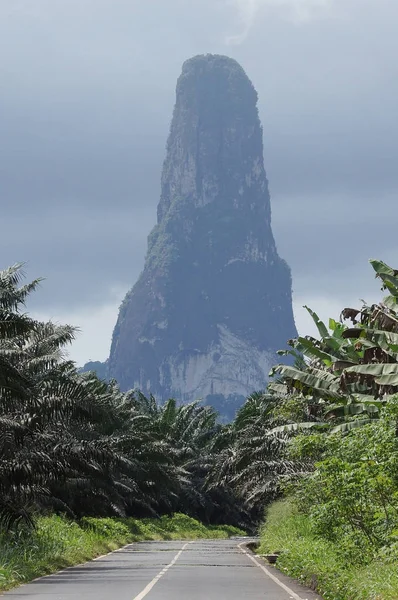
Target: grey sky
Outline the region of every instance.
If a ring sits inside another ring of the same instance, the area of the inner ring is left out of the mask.
[[[398,266],[398,243],[396,239],[398,172],[398,80],[396,24],[398,20],[398,1],[384,0],[1,0],[0,5],[0,178],[3,226],[0,240],[1,268],[17,261],[28,261],[27,275],[48,278],[30,305],[38,315],[71,321],[84,329],[73,355],[78,360],[105,358],[120,300],[142,269],[147,235],[155,222],[162,162],[174,98],[175,84],[183,61],[194,54],[212,52],[227,54],[239,60],[259,92],[259,109],[264,128],[265,159],[272,197],[273,225],[279,252],[291,265],[296,306],[307,303],[324,315],[336,316],[337,309],[360,298],[377,299],[378,289],[366,260],[374,256]],[[297,307],[297,323],[304,334],[307,322]]]

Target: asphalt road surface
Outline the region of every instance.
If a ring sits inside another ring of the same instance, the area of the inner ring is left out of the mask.
[[[70,568],[50,576],[38,579],[4,594],[6,600],[145,600],[272,600],[316,600],[320,597],[296,583],[248,552],[242,539],[183,542],[146,542],[134,544],[85,564]]]

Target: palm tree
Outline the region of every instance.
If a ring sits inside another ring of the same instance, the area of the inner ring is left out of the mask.
[[[80,374],[73,363],[67,359],[65,348],[75,337],[74,327],[35,322],[22,312],[28,294],[37,287],[38,281],[18,288],[22,276],[20,264],[0,274],[0,515],[7,526],[22,519],[29,521],[34,511],[49,507],[79,516],[83,514],[123,514],[135,502],[154,504],[157,492],[150,488],[159,473],[159,467],[154,467],[156,477],[148,475],[149,456],[143,457],[148,434],[138,429],[137,456],[131,458],[121,452],[126,418],[128,400],[113,385],[102,382],[92,374]],[[164,454],[159,447],[156,457],[152,456],[154,466],[165,461]],[[143,498],[143,485],[136,483],[150,480],[147,484],[147,499]],[[130,446],[133,435],[129,430]]]
[[[279,495],[282,481],[292,479],[304,466],[288,459],[286,449],[291,434],[287,425],[291,420],[281,414],[281,399],[268,393],[257,392],[249,396],[225,435],[225,444],[216,455],[212,471],[209,477],[209,486],[213,489],[221,486],[230,489],[246,513],[249,522],[256,523],[262,519],[264,507]]]

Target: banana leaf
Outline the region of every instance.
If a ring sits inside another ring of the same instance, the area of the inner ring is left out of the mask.
[[[368,418],[366,419],[359,419],[340,424],[333,428],[331,431],[332,434],[337,433],[347,433],[354,429],[362,427],[370,423],[374,422],[374,419]]]
[[[320,360],[328,367],[330,367],[336,359],[335,357],[328,353],[321,350],[322,349],[317,348],[314,342],[317,341],[309,337],[297,337],[297,344],[296,348],[300,351],[306,356],[310,358],[316,358]]]
[[[397,372],[385,375],[382,376],[375,379],[375,381],[378,385],[385,386],[389,386],[394,387],[398,386],[398,370],[397,368]]]
[[[361,414],[366,413],[375,415],[379,413],[379,408],[375,404],[357,403],[353,403],[349,404],[336,406],[327,411],[325,415],[326,419],[334,417],[352,416]]]
[[[304,307],[310,315],[312,318],[318,330],[321,337],[322,338],[327,337],[329,334],[328,330],[325,324],[319,319],[318,315],[307,306],[304,306]]]
[[[304,422],[300,423],[296,423],[288,424],[280,426],[273,428],[267,432],[267,436],[271,436],[280,433],[285,433],[299,431],[303,429],[316,429],[314,428],[323,429],[328,428],[330,424],[323,422]]]
[[[327,393],[331,397],[340,398],[339,389],[339,378],[326,371],[318,369],[311,369],[311,372],[303,371],[290,366],[282,365],[278,365],[271,370],[270,375],[271,376],[278,372],[283,377],[290,379],[294,381],[298,381],[311,388]]]
[[[367,364],[357,365],[350,367],[345,370],[347,372],[352,372],[360,374],[378,377],[395,374],[398,376],[398,363],[379,363],[375,364]]]

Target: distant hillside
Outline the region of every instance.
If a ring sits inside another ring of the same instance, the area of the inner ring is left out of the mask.
[[[94,371],[100,379],[108,379],[108,361],[103,362],[97,361],[90,361],[83,366],[78,372],[87,372]]]

